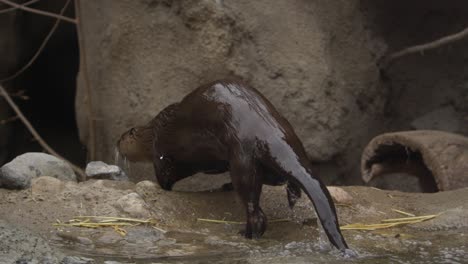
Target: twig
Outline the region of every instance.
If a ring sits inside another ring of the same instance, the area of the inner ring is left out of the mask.
[[[7,92],[1,84],[0,85],[0,91],[3,95],[5,99],[10,106],[15,112],[30,132],[37,140],[40,145],[48,152],[53,155],[67,162],[72,167],[74,171],[78,173],[81,178],[82,182],[83,181],[87,178],[83,170],[79,167],[75,165],[60,155],[47,144],[37,132],[31,124],[11,98]]]
[[[81,18],[82,18],[81,12],[80,1],[78,0],[74,0],[75,6],[77,34],[79,47],[80,59],[80,72],[83,76],[86,90],[88,119],[89,140],[88,144],[89,152],[89,160],[95,160],[96,154],[96,129],[95,120],[92,101],[92,91],[89,79],[88,71],[87,67],[85,42],[84,35],[82,29],[83,27]]]
[[[468,36],[468,27],[463,30],[457,33],[446,36],[431,42],[419,45],[412,46],[384,57],[379,64],[380,64],[380,68],[384,69],[390,65],[394,61],[404,56],[409,55],[414,53],[423,52],[427,50],[434,49],[462,39]]]
[[[15,7],[12,7],[8,8],[0,10],[0,14],[5,13],[19,9],[20,8]],[[32,0],[30,1],[29,1],[23,4],[20,5],[22,6],[28,6],[37,2],[41,0]]]
[[[71,23],[76,24],[76,20],[62,15],[58,15],[53,13],[40,10],[28,7],[23,5],[17,4],[8,0],[0,0],[0,2],[15,8],[29,12],[41,15],[55,18]]]
[[[12,75],[1,80],[0,79],[0,83],[2,83],[11,80],[15,78],[21,74],[32,65],[42,52],[45,47],[50,39],[52,35],[53,35],[57,28],[60,23],[60,19],[57,19],[54,24],[50,31],[44,39],[40,46],[34,55],[22,68]],[[63,15],[70,2],[70,0],[68,0],[60,12],[60,15]]]
[[[10,94],[10,97],[16,98],[14,97],[24,100],[28,100],[30,99],[29,96],[25,95],[25,91],[23,90],[21,90],[13,94]],[[1,93],[0,96],[3,96]],[[1,84],[1,80],[0,82]]]
[[[0,120],[0,125],[4,125],[8,123],[12,122],[20,118],[17,116],[13,116],[6,119],[2,120]]]

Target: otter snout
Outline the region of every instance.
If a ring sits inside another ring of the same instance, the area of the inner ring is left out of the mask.
[[[127,159],[132,162],[151,162],[152,158],[151,149],[151,138],[148,139],[147,133],[138,133],[142,130],[137,127],[134,127],[123,133],[121,137],[117,141],[116,145],[119,153]]]

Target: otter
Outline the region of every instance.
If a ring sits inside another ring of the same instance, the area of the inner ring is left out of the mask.
[[[254,88],[239,80],[219,80],[199,87],[184,97],[180,102],[172,104],[162,110],[155,118],[145,125],[132,128],[123,134],[117,142],[118,151],[130,161],[152,161],[157,181],[164,190],[171,190],[176,182],[199,172],[213,174],[229,171],[233,187],[237,192],[245,208],[247,217],[244,236],[249,239],[261,237],[266,229],[267,219],[259,205],[259,201],[263,184],[272,185],[280,185],[287,184],[287,194],[289,205],[292,209],[303,190],[312,202],[328,238],[337,249],[345,252],[348,248],[340,230],[335,207],[329,192],[321,180],[312,173],[311,165],[301,142],[290,124],[261,93]]]

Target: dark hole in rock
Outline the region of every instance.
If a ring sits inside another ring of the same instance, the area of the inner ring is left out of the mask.
[[[437,192],[438,188],[433,175],[424,162],[424,161],[420,152],[414,151],[404,145],[396,144],[390,145],[380,145],[375,152],[375,155],[366,161],[365,167],[373,177],[369,182],[368,185],[381,189],[396,190],[407,192]]]
[[[79,59],[78,43],[75,26],[69,23],[61,22],[44,49],[35,62],[23,73],[15,79],[5,84],[11,92],[23,90],[30,99],[26,100],[14,99],[24,114],[47,143],[61,155],[80,166],[84,166],[86,161],[86,148],[79,142],[78,129],[76,124],[75,111],[76,78],[78,73]],[[22,53],[17,55],[22,59],[16,71],[28,62],[52,27],[55,19],[25,12],[18,18],[19,41]],[[27,152],[43,152],[42,148],[20,121],[16,121],[12,124],[7,146],[7,154],[5,159],[0,161],[2,163],[8,162],[18,155]],[[33,7],[56,13],[63,7],[63,2],[44,1]],[[74,17],[73,5],[69,5],[65,16]]]

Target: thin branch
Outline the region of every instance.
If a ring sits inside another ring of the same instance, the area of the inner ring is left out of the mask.
[[[96,154],[96,131],[95,118],[93,109],[92,96],[92,91],[89,79],[87,64],[87,58],[86,54],[85,41],[83,31],[83,27],[81,19],[82,17],[81,12],[80,1],[78,0],[74,0],[75,6],[77,34],[79,44],[80,62],[80,72],[84,78],[84,82],[86,90],[87,102],[88,121],[89,139],[88,145],[89,151],[89,160],[95,160]]]
[[[380,64],[380,68],[385,68],[387,67],[396,60],[404,56],[416,53],[421,52],[421,53],[427,50],[434,49],[462,39],[468,36],[468,27],[463,30],[457,33],[446,36],[431,42],[419,45],[412,46],[391,54],[387,56],[382,59]]]
[[[83,181],[86,179],[86,175],[82,169],[66,159],[60,155],[47,144],[43,139],[37,132],[31,124],[11,98],[7,92],[1,84],[0,86],[0,91],[4,97],[7,102],[24,124],[26,127],[38,142],[47,152],[63,160],[69,164],[75,172],[79,174],[81,180]]]
[[[54,24],[50,31],[44,39],[40,46],[36,52],[30,60],[22,68],[12,75],[3,79],[0,80],[0,84],[4,82],[9,81],[15,78],[21,74],[31,66],[39,56],[42,52],[50,39],[58,27],[58,24],[59,26],[61,20],[57,19]],[[63,7],[60,12],[60,15],[63,15],[68,6],[70,2],[70,0],[68,0]]]
[[[15,7],[12,7],[8,8],[0,10],[0,14],[5,13],[19,9],[20,8]],[[33,4],[41,0],[32,0],[30,1],[29,1],[21,5],[22,6],[28,6]]]
[[[20,118],[18,116],[14,116],[3,120],[0,120],[0,125],[5,125],[5,124],[13,122],[17,120],[18,119]]]
[[[49,12],[44,11],[28,7],[23,5],[17,4],[8,0],[0,0],[0,2],[15,8],[29,12],[41,15],[55,18],[71,23],[76,24],[76,20],[71,18]]]
[[[10,97],[16,98],[15,97],[20,99],[23,100],[28,100],[30,99],[29,96],[25,95],[25,91],[23,90],[21,90],[19,91],[14,94],[10,94]],[[0,96],[3,96],[3,94],[0,94]]]

